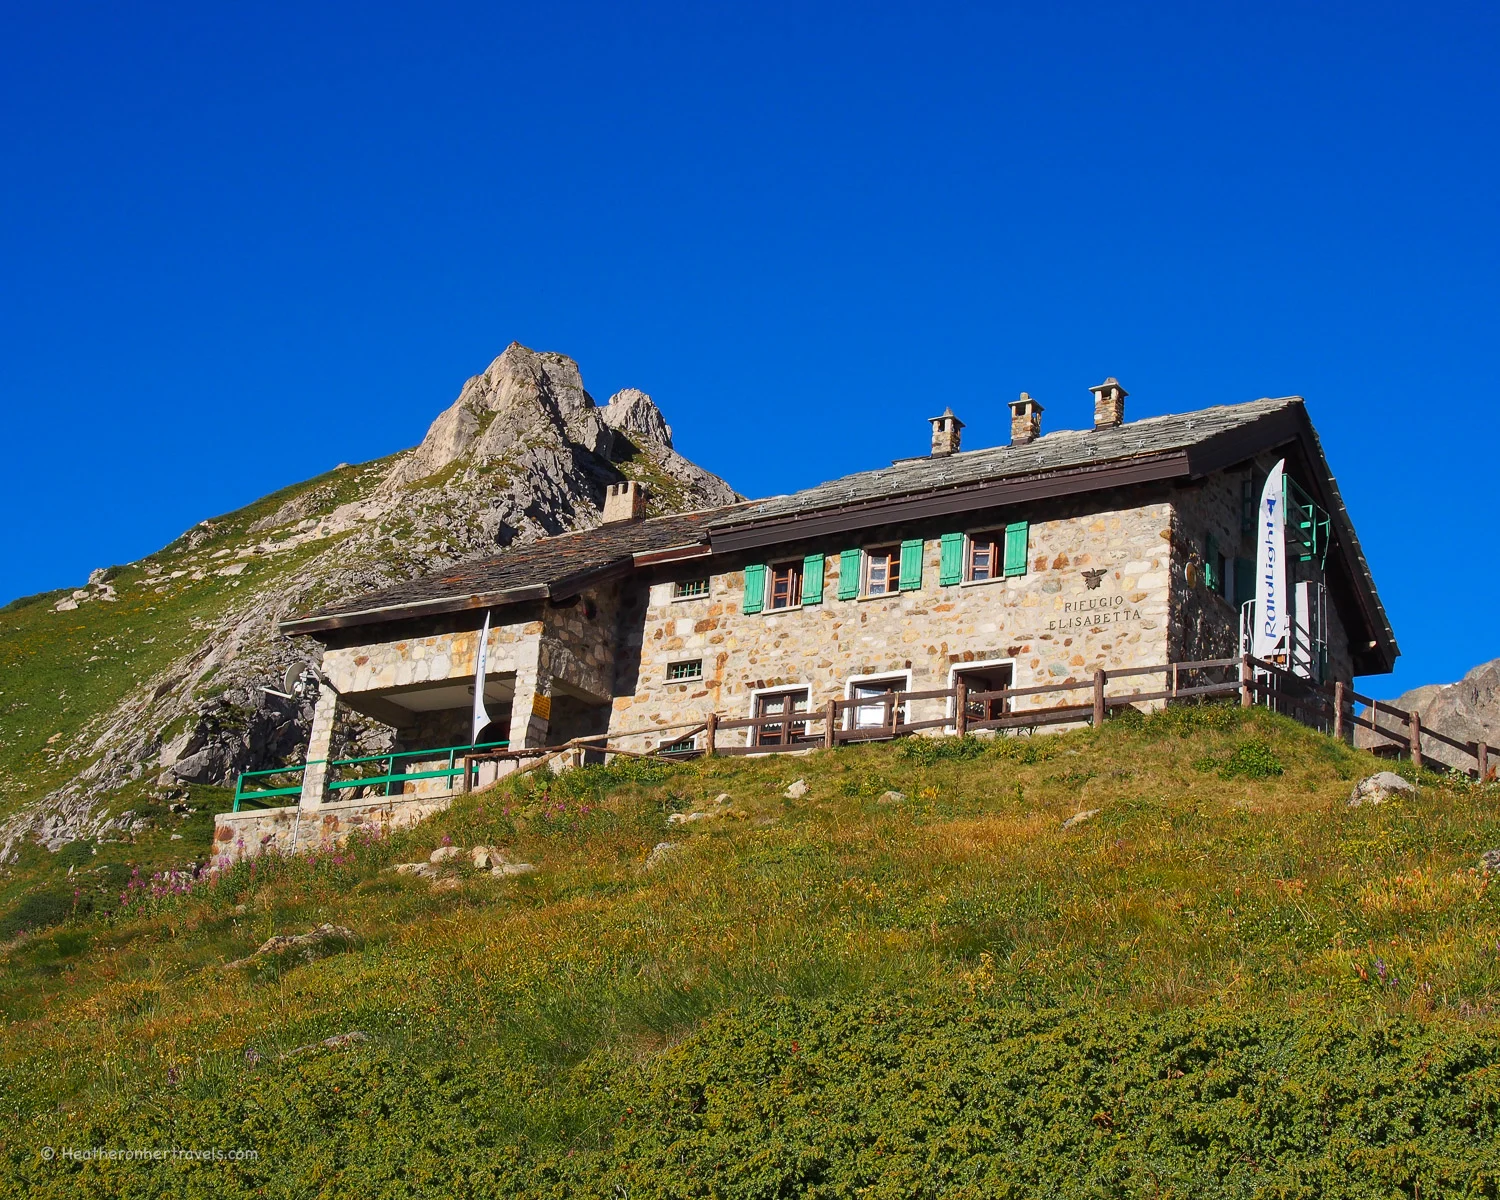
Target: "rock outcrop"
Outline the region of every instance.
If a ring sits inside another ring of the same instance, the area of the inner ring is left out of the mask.
[[[1500,745],[1500,658],[1474,667],[1455,683],[1425,685],[1411,690],[1389,702],[1397,708],[1418,713],[1423,727],[1437,730],[1459,741],[1484,741],[1491,746]],[[1423,737],[1423,759],[1468,771],[1474,768],[1474,759],[1428,737]],[[1356,727],[1355,743],[1358,748],[1372,749],[1397,744],[1361,727]],[[1404,735],[1405,728],[1388,715],[1379,715],[1378,723]]]
[[[12,811],[0,823],[0,863],[12,858],[21,839],[31,837],[53,848],[98,832],[109,793],[129,781],[160,774],[162,783],[230,784],[238,772],[300,761],[311,718],[311,703],[282,693],[286,668],[307,661],[316,650],[280,637],[275,625],[293,613],[452,566],[535,538],[598,524],[606,486],[629,477],[646,482],[650,515],[720,505],[738,498],[725,481],[687,461],[672,448],[670,428],[648,394],[627,388],[601,408],[588,393],[573,359],[512,344],[486,370],[465,382],[456,401],[433,422],[419,446],[388,459],[337,470],[300,488],[268,514],[236,524],[237,514],[200,523],[163,551],[127,568],[99,572],[53,607],[74,617],[93,604],[112,602],[132,587],[171,597],[194,587],[222,598],[211,616],[194,618],[190,650],[140,683],[125,699],[91,718],[57,753],[79,765],[69,783]],[[338,731],[334,752],[342,756],[380,752],[389,746],[389,731],[352,715]],[[258,567],[254,586],[240,587],[247,564]],[[266,564],[285,563],[273,577]]]

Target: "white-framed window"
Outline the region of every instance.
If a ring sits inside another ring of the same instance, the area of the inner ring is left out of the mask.
[[[949,688],[955,688],[959,678],[963,679],[970,697],[966,705],[969,722],[999,720],[1013,710],[1010,697],[986,696],[986,693],[1007,690],[1015,686],[1015,664],[1013,659],[992,659],[982,661],[954,664],[949,670]],[[949,716],[954,717],[953,701],[949,701]]]
[[[765,609],[774,610],[795,608],[801,606],[803,564],[801,560],[768,566]]]
[[[895,594],[899,590],[901,550],[899,546],[883,546],[865,551],[863,567],[864,575],[862,594],[868,596]]]
[[[1002,577],[1003,541],[996,538],[993,531],[969,535],[966,540],[966,563],[965,580],[969,582],[983,582]]]
[[[778,688],[757,690],[751,694],[751,717],[781,717],[785,719],[751,728],[749,744],[753,746],[784,746],[810,741],[806,721],[794,719],[799,715],[805,718],[809,704],[810,690],[807,686],[792,685]]]
[[[853,701],[869,701],[846,708],[844,723],[845,729],[865,729],[882,727],[889,722],[887,697],[893,693],[911,691],[911,672],[907,670],[873,675],[852,676],[845,684],[845,699]],[[896,722],[904,724],[906,704],[897,705]]]

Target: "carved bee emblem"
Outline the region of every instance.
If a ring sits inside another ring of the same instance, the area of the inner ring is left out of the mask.
[[[1088,590],[1096,590],[1100,588],[1102,579],[1107,572],[1107,568],[1098,568],[1094,569],[1086,569],[1082,573],[1086,586]]]

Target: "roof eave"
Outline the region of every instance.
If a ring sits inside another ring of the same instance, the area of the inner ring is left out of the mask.
[[[768,519],[762,522],[713,527],[709,532],[714,553],[748,550],[787,541],[899,522],[968,512],[1047,497],[1067,495],[1184,477],[1191,471],[1187,453],[1176,451],[1073,468],[1065,468],[931,491],[887,497]]]

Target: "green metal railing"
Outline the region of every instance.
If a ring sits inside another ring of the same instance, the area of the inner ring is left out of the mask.
[[[1331,536],[1331,520],[1329,514],[1321,508],[1311,496],[1288,476],[1283,475],[1283,499],[1287,536],[1292,549],[1303,562],[1316,561],[1320,569],[1324,568]]]
[[[326,786],[330,792],[353,788],[383,786],[385,795],[390,796],[402,783],[431,778],[450,778],[462,774],[465,769],[458,761],[461,756],[480,751],[507,748],[508,741],[399,752],[332,761],[319,760],[297,765],[241,773],[237,779],[233,809],[266,807],[271,798],[301,794],[302,777],[308,767],[328,762],[330,779]],[[423,760],[440,759],[446,755],[448,766],[422,771],[400,772],[396,770],[396,761],[411,759]],[[344,768],[363,767],[373,763],[384,764],[384,769],[371,774],[355,774],[346,778],[336,778],[335,774]],[[247,787],[247,781],[261,780],[275,784],[277,776],[296,779],[295,783],[266,787]]]

